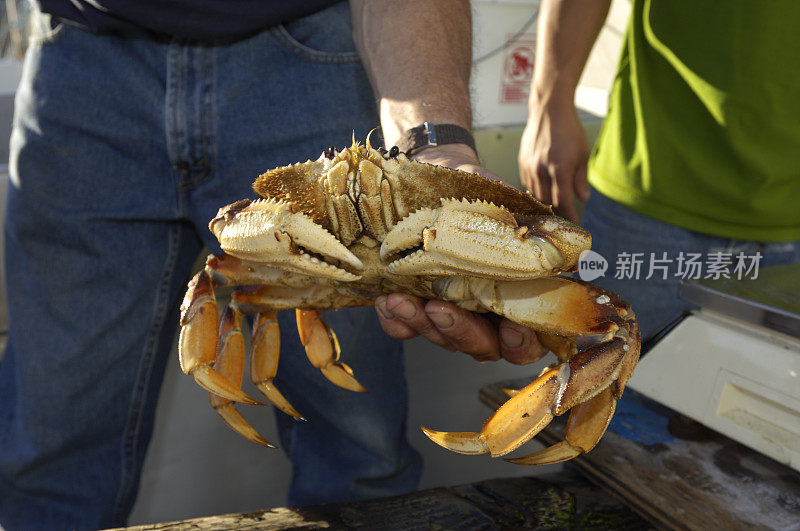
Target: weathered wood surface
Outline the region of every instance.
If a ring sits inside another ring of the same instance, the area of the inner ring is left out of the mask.
[[[600,529],[631,530],[651,529],[650,525],[619,501],[574,471],[552,477],[497,479],[464,486],[431,489],[400,496],[338,504],[330,504],[298,508],[278,508],[259,512],[208,517],[169,523],[132,527],[127,530],[225,530],[229,529],[264,530],[318,528],[349,529],[420,529],[474,530],[493,529]]]
[[[746,447],[628,389],[617,405],[615,417],[600,443],[589,453],[569,462],[600,485],[619,496],[642,515],[660,526],[675,529],[765,529],[800,530],[800,473]],[[481,400],[495,410],[507,399],[501,388],[520,388],[531,380],[521,380],[486,386],[481,391]],[[543,443],[552,444],[563,439],[567,415],[562,415],[537,436]]]

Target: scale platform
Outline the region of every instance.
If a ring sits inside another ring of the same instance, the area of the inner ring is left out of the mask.
[[[628,386],[645,395],[796,470],[800,470],[800,263],[761,269],[756,280],[706,280],[683,283],[679,296],[699,307],[663,334],[640,361]]]

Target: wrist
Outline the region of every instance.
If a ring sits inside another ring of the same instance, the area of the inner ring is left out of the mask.
[[[464,128],[469,131],[471,127],[471,116],[469,100],[459,103],[455,100],[449,104],[414,101],[395,101],[384,97],[380,103],[380,115],[385,144],[388,148],[395,145],[400,146],[407,132],[412,128],[426,122],[437,124],[453,124]]]
[[[465,144],[456,143],[429,147],[419,150],[409,158],[418,161],[441,166],[454,167],[466,164],[480,165],[477,154],[472,148]]]
[[[476,150],[475,141],[470,131],[465,128],[455,124],[447,123],[431,123],[426,121],[420,125],[412,127],[405,131],[401,139],[397,145],[400,150],[410,156],[424,149],[441,145],[460,144],[464,144],[468,146],[475,152]]]
[[[543,110],[559,110],[574,107],[575,87],[567,86],[565,87],[553,85],[541,87],[534,84],[531,89],[528,102],[528,107],[530,112],[540,112]]]

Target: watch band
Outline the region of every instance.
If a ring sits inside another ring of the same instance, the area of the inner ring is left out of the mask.
[[[460,143],[466,144],[472,148],[477,153],[474,139],[471,133],[463,127],[453,124],[433,124],[429,122],[424,123],[408,130],[398,147],[409,156],[425,148],[430,147],[447,144]]]

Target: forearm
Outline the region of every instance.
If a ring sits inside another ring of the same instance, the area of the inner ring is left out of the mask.
[[[530,93],[530,107],[553,103],[561,103],[572,104],[577,85],[593,45],[602,27],[610,6],[611,0],[542,0],[538,23],[535,70]]]
[[[404,132],[425,121],[436,123],[453,123],[470,130],[472,120],[469,93],[469,80],[471,65],[471,15],[469,1],[463,0],[351,0],[355,42],[367,71],[379,104],[382,129],[387,146],[396,145]]]

